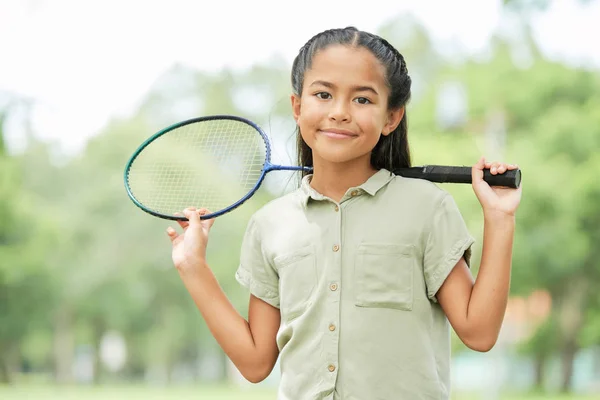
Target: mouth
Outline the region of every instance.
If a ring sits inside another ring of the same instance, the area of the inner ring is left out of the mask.
[[[318,130],[318,133],[327,137],[335,139],[348,139],[353,138],[358,136],[358,135],[349,130],[333,129],[320,129],[322,130]]]

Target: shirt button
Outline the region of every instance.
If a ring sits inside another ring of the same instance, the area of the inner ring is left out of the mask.
[[[330,364],[328,367],[328,369],[330,372],[334,372],[336,368],[334,365]]]
[[[336,291],[338,287],[339,286],[335,283],[331,283],[333,284],[330,284],[330,290],[332,291]]]
[[[333,249],[334,252],[337,252],[339,249],[339,245],[334,245],[332,249]]]
[[[337,213],[339,210],[339,206],[337,205],[335,205],[334,209]]]
[[[331,324],[329,326],[329,330],[333,332],[333,330],[334,332],[336,328],[335,325]]]
[[[351,197],[352,195],[353,197],[358,195],[358,191],[357,190],[353,190],[351,193]]]

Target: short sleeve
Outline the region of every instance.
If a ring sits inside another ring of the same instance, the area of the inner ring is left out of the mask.
[[[235,275],[237,281],[249,290],[251,294],[273,306],[279,308],[279,279],[276,271],[265,256],[261,245],[260,232],[253,217],[249,222],[243,238],[240,256],[240,263]]]
[[[435,295],[459,260],[464,257],[470,267],[471,247],[475,240],[469,233],[464,220],[451,194],[445,193],[434,211],[430,222],[427,228],[423,263],[425,280],[428,298],[437,303]]]

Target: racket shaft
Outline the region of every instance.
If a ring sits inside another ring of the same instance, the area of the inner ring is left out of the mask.
[[[471,167],[465,166],[454,166],[428,165],[419,167],[401,168],[393,172],[404,177],[425,179],[433,182],[442,183],[459,183],[472,184]],[[515,170],[509,170],[502,174],[492,175],[489,169],[484,169],[484,180],[491,186],[500,186],[514,188],[518,188],[521,180],[521,172],[519,169]]]

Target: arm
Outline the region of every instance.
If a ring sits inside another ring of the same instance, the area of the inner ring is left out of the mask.
[[[265,379],[273,369],[278,356],[278,350],[275,339],[280,322],[280,314],[278,309],[251,295],[249,306],[248,322],[237,312],[222,290],[205,260],[208,232],[214,220],[201,221],[197,212],[185,211],[188,222],[180,222],[185,234],[178,235],[172,228],[167,229],[173,243],[173,261],[185,286],[216,340],[244,377],[251,382],[256,383]]]
[[[469,268],[463,258],[458,262],[438,292],[437,297],[450,322],[460,339],[470,348],[477,351],[489,351],[494,345],[498,337],[505,313],[509,293],[512,250],[512,243],[514,228],[514,220],[500,221],[487,221],[484,226],[484,237],[481,264],[477,279],[474,283]]]
[[[200,266],[201,271],[197,277],[182,277],[186,287],[214,337],[227,355],[246,379],[251,382],[257,383],[265,379],[273,369],[278,356],[278,350],[275,339],[280,321],[280,314],[278,309],[251,295],[249,306],[248,322],[238,313],[226,297],[208,266]]]
[[[502,173],[517,166],[507,166],[503,164],[487,164],[482,159],[473,169],[473,186],[484,210],[484,236],[480,269],[475,282],[464,259],[458,262],[436,295],[450,322],[460,339],[470,348],[477,351],[489,351],[497,341],[505,313],[510,287],[510,277],[515,221],[515,211],[520,201],[521,189],[511,189],[491,188],[482,180],[483,168],[491,168],[492,173]]]

